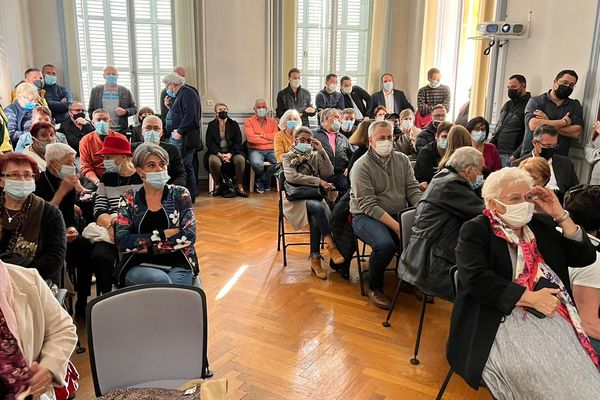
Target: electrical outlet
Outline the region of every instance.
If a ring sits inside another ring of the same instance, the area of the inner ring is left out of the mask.
[[[214,106],[214,100],[210,99],[207,100],[207,105],[210,106]]]

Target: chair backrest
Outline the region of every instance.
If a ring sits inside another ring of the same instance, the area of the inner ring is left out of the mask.
[[[185,285],[150,284],[134,286],[118,290],[94,299],[88,304],[86,312],[90,362],[96,395],[101,396],[113,389],[135,386],[145,387],[145,383],[160,381],[181,380],[185,381],[202,377],[206,367],[207,327],[207,314],[206,297],[202,289]]]
[[[400,211],[399,215],[399,219],[401,234],[402,249],[406,249],[408,245],[410,238],[412,234],[412,225],[413,227],[416,211],[416,207],[410,207]]]

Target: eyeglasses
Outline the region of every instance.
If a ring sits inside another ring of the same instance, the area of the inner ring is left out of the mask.
[[[31,172],[12,172],[14,173],[0,174],[0,177],[8,178],[10,180],[29,180],[34,179],[35,175]]]
[[[518,193],[514,193],[506,196],[499,196],[495,198],[498,199],[507,199],[509,204],[518,204],[524,202],[532,202],[538,199],[538,196],[536,196],[531,193],[522,194]]]
[[[81,113],[86,111],[83,109],[73,109],[71,110],[75,113]]]
[[[444,119],[446,116],[446,114],[433,114],[431,115],[433,119]]]
[[[310,138],[303,138],[301,137],[297,139],[298,143],[303,143],[310,144],[312,143],[312,139]]]
[[[549,149],[554,149],[558,148],[558,144],[546,144],[539,142],[541,141],[536,140],[535,142],[541,146],[542,148]]]

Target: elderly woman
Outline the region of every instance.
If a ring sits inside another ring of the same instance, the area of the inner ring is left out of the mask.
[[[474,192],[483,182],[482,172],[484,161],[480,152],[468,145],[456,150],[448,160],[445,167],[432,180],[417,206],[413,231],[407,248],[403,251],[399,273],[404,281],[414,285],[426,293],[452,301],[453,290],[448,277],[449,270],[456,264],[454,251],[458,240],[458,234],[463,223],[479,215],[484,209],[483,200]]]
[[[118,286],[128,286],[146,283],[162,283],[193,284],[198,273],[198,261],[194,247],[196,236],[196,223],[189,192],[185,187],[166,185],[169,178],[167,170],[169,160],[167,152],[158,145],[144,143],[137,148],[133,157],[133,163],[137,172],[144,182],[143,186],[137,190],[129,190],[122,196],[115,225],[115,240],[119,249],[125,255],[114,273]]]
[[[490,143],[485,143],[489,132],[489,122],[483,117],[479,116],[473,118],[467,122],[466,127],[467,131],[470,132],[472,139],[472,145],[483,154],[485,161],[485,167],[488,173],[498,170],[502,168],[502,162],[495,145]]]
[[[282,161],[283,155],[289,152],[292,148],[294,144],[294,131],[302,125],[302,121],[300,115],[296,109],[288,109],[282,116],[279,122],[280,131],[275,135],[274,142],[274,148],[276,160],[280,164]]]
[[[564,210],[551,190],[533,185],[531,177],[524,171],[514,168],[507,168],[489,174],[482,191],[486,207],[483,214],[465,223],[461,229],[456,252],[456,262],[458,266],[458,289],[452,314],[451,327],[447,350],[448,360],[453,370],[462,376],[472,388],[477,389],[482,377],[496,399],[522,399],[539,398],[542,392],[544,399],[594,399],[600,392],[600,375],[598,369],[598,359],[582,326],[581,320],[572,300],[568,267],[581,267],[591,264],[596,258],[595,251],[588,238]],[[533,214],[535,205],[543,213]],[[563,229],[561,234],[555,228],[557,223]]]
[[[46,170],[46,164],[45,156],[46,146],[56,142],[56,131],[54,125],[44,122],[39,122],[31,126],[30,133],[33,139],[32,143],[25,148],[22,153],[33,159],[37,164],[41,173]]]
[[[0,393],[4,391],[5,399],[25,398],[25,396],[32,396],[37,399],[40,395],[45,394],[50,398],[54,398],[53,386],[64,386],[68,362],[77,342],[76,329],[69,315],[56,300],[49,287],[35,270],[4,263],[0,260],[0,348]]]
[[[13,147],[17,144],[19,137],[28,131],[31,125],[32,111],[37,106],[37,102],[39,98],[38,89],[32,84],[24,82],[17,86],[15,94],[15,101],[6,107],[4,110],[5,115],[7,116],[8,122],[7,121],[10,136]]]
[[[39,170],[37,164],[28,156],[16,153],[0,156],[0,186],[3,190],[0,194],[0,259],[5,262],[37,269],[43,279],[58,282],[60,273],[65,261],[66,245],[66,232],[64,220],[58,207],[47,202],[33,194],[36,187],[35,181],[39,176]]]
[[[321,265],[320,244],[322,239],[331,259],[337,264],[344,263],[344,258],[339,252],[334,243],[329,222],[330,209],[321,195],[314,198],[289,201],[286,197],[283,201],[283,211],[285,216],[296,230],[301,229],[308,224],[310,229],[310,263],[312,272],[320,279],[327,279],[327,274],[323,269]],[[294,186],[305,186],[321,188],[325,191],[331,190],[331,184],[323,180],[333,174],[333,166],[321,144],[314,136],[312,131],[305,127],[299,127],[294,134],[295,144],[291,151],[283,155],[283,170],[286,182]]]

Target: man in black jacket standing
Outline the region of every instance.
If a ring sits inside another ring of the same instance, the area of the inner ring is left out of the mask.
[[[281,90],[277,95],[277,101],[276,114],[278,118],[281,118],[287,109],[296,109],[300,114],[303,125],[308,127],[309,123],[308,116],[314,116],[316,111],[312,104],[311,93],[306,89],[301,87],[301,71],[297,68],[291,68],[288,73],[288,79],[289,83],[287,87]]]
[[[353,108],[355,111],[355,122],[357,126],[369,113],[372,107],[372,99],[369,93],[358,85],[352,85],[352,79],[348,76],[343,76],[340,81],[341,90],[344,100],[344,108]]]

